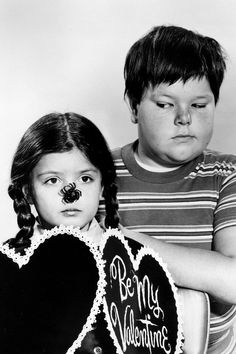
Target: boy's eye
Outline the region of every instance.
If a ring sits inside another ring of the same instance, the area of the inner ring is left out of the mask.
[[[205,103],[195,103],[191,105],[194,106],[192,107],[199,109],[205,108],[207,104]]]
[[[160,102],[156,102],[156,104],[159,108],[166,109],[164,108],[169,108],[173,105],[170,103]]]
[[[51,184],[51,185],[55,184],[59,182],[59,179],[57,177],[53,177],[48,179],[45,181],[45,184]]]

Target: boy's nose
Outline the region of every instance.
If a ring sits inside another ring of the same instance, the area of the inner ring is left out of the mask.
[[[181,110],[177,111],[175,119],[175,124],[178,125],[190,125],[192,122],[191,114],[190,114],[189,110]]]

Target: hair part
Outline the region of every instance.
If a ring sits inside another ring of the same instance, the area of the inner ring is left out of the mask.
[[[8,189],[8,193],[13,201],[14,209],[17,215],[17,221],[20,229],[15,238],[9,240],[10,247],[28,247],[34,230],[35,218],[31,211],[30,204],[23,192],[24,187],[27,185],[30,191],[30,184],[31,174],[34,168],[40,160],[45,154],[70,151],[75,147],[79,149],[90,162],[100,171],[102,179],[103,193],[106,211],[105,222],[105,227],[117,227],[119,222],[116,179],[116,173],[111,153],[104,137],[96,125],[86,118],[75,113],[70,112],[65,114],[57,113],[52,113],[42,117],[32,124],[25,133],[20,141],[14,156],[11,169],[11,183]]]
[[[124,68],[125,88],[124,96],[128,98],[132,110],[136,112],[137,104],[140,103],[145,92],[150,86],[153,88],[162,83],[171,85],[178,81],[182,81],[185,83],[190,79],[201,79],[205,77],[208,81],[216,103],[218,102],[220,87],[224,77],[224,73],[226,69],[226,56],[223,49],[217,41],[212,38],[205,36],[199,34],[181,27],[173,26],[156,26],[143,37],[134,43],[130,49],[127,55]]]

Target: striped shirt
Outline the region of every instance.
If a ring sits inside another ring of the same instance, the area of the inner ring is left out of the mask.
[[[221,229],[232,226],[236,226],[236,157],[232,155],[227,155],[207,150],[195,159],[175,170],[161,173],[151,172],[144,169],[135,160],[133,147],[137,142],[114,151],[114,161],[116,165],[118,188],[119,211],[122,224],[129,229],[147,234],[157,239],[172,243],[179,244],[189,247],[197,247],[211,250],[214,234]],[[219,353],[236,353],[234,339],[229,333],[232,323],[236,317],[236,310],[234,306],[227,306],[222,310],[222,305],[213,305],[217,309],[215,314],[211,313],[211,324],[209,346],[216,346],[221,348]],[[214,353],[218,351],[208,351]]]

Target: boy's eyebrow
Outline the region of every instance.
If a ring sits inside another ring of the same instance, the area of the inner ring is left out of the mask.
[[[151,98],[155,98],[157,96],[163,96],[168,98],[172,98],[171,99],[175,97],[176,96],[160,91],[156,91],[151,94]],[[194,99],[200,99],[209,98],[213,98],[211,94],[205,93],[203,93],[203,94],[191,97]]]
[[[196,96],[195,99],[208,98],[213,98],[213,96],[209,94],[204,94],[202,95]]]

